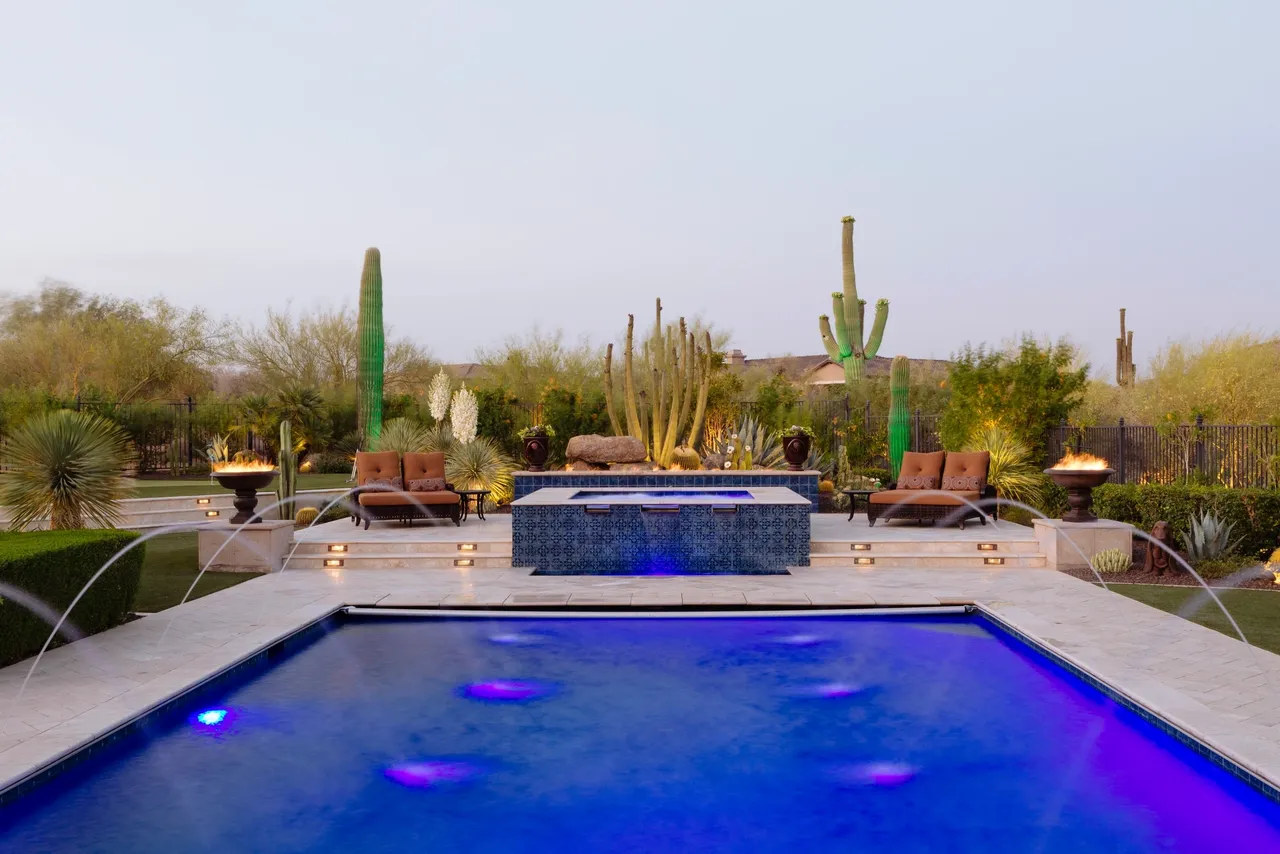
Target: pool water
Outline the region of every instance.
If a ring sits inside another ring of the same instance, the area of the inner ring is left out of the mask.
[[[0,810],[0,850],[102,852],[387,851],[1107,852],[1280,850],[1280,806],[979,619],[964,618],[352,619],[243,682],[198,699],[179,716],[80,764]]]
[[[664,498],[692,498],[705,499],[709,498],[732,499],[753,499],[752,493],[746,490],[708,490],[688,489],[674,490],[652,489],[631,489],[609,490],[594,489],[592,490],[579,490],[572,495],[569,500],[591,500],[605,498],[659,499]]]

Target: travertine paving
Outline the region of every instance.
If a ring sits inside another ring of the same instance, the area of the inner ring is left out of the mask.
[[[830,608],[975,603],[1219,750],[1237,763],[1273,783],[1280,783],[1280,658],[1060,573],[1017,569],[907,569],[881,567],[796,569],[791,576],[615,577],[529,577],[527,569],[295,570],[260,578],[47,653],[20,700],[16,696],[30,662],[0,669],[0,789],[294,630],[345,605],[392,607],[677,606],[821,606]]]

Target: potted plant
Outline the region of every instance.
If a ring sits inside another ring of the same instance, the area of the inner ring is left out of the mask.
[[[541,472],[549,454],[549,440],[555,436],[554,430],[549,425],[535,424],[521,430],[518,434],[523,443],[522,455],[527,465],[527,470],[533,472]]]
[[[812,430],[802,425],[792,425],[783,432],[783,451],[790,471],[802,471],[809,455],[814,434]]]

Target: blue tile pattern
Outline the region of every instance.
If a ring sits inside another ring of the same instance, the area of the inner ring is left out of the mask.
[[[637,472],[628,473],[552,471],[554,472],[515,472],[514,498],[520,499],[541,488],[614,489],[658,488],[705,488],[718,489],[776,487],[789,488],[811,501],[813,513],[818,511],[818,494],[819,474],[815,472],[795,472],[772,470],[750,471],[662,472],[653,473]]]
[[[640,505],[613,505],[609,514],[586,513],[583,505],[516,506],[512,508],[512,565],[519,567],[535,567],[540,574],[762,574],[785,573],[787,566],[809,566],[810,512],[805,505],[739,505],[737,513],[714,513],[711,505],[682,505],[677,513],[644,512]]]

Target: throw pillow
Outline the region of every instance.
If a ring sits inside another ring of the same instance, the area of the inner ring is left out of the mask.
[[[936,475],[914,475],[903,478],[898,484],[898,489],[919,490],[932,490],[937,488],[938,479]]]
[[[409,490],[412,492],[427,492],[444,491],[446,488],[446,482],[444,478],[425,478],[409,480]]]
[[[391,478],[383,478],[366,481],[364,485],[366,489],[373,491],[403,491],[403,480],[399,475]]]
[[[962,475],[953,475],[943,477],[943,490],[966,491],[981,491],[982,487],[982,478],[977,475],[964,476]]]

